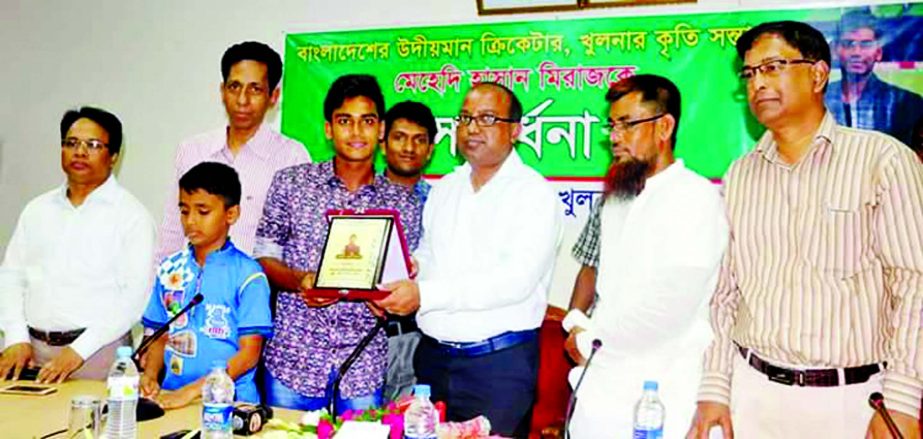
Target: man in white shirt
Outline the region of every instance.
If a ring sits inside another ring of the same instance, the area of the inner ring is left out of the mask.
[[[175,153],[174,178],[169,185],[155,258],[157,264],[166,256],[182,248],[185,241],[177,203],[179,178],[195,165],[202,162],[217,162],[232,166],[240,177],[242,189],[240,218],[231,229],[230,234],[235,245],[248,255],[252,254],[257,226],[262,213],[266,195],[275,173],[279,170],[309,161],[309,155],[303,145],[273,130],[264,123],[265,114],[278,102],[280,91],[278,85],[281,79],[283,66],[280,56],[272,48],[262,43],[249,41],[237,44],[227,49],[221,60],[222,81],[220,85],[221,97],[228,119],[227,126],[195,136],[182,142]]]
[[[154,225],[149,213],[137,199],[119,185],[112,173],[122,143],[122,127],[115,115],[96,108],[84,107],[66,112],[61,121],[61,165],[67,177],[65,184],[32,200],[22,212],[0,268],[0,328],[5,334],[5,345],[0,361],[0,380],[12,373],[12,379],[17,379],[22,369],[28,365],[40,366],[38,382],[61,382],[69,377],[104,380],[118,347],[129,344],[129,330],[141,315],[148,298],[148,285],[154,239]]]
[[[416,255],[419,272],[417,280],[403,280],[382,286],[393,293],[377,304],[392,314],[405,315],[417,310],[417,322],[424,336],[415,355],[414,367],[419,383],[431,385],[433,399],[447,402],[448,420],[457,421],[484,415],[490,420],[494,432],[505,436],[524,437],[528,431],[528,414],[534,400],[538,358],[538,330],[543,318],[561,227],[557,196],[542,176],[524,164],[512,148],[521,130],[522,105],[508,88],[492,83],[482,83],[468,91],[457,121],[458,147],[468,162],[434,184],[423,213],[423,237]]]
[[[570,373],[573,385],[585,369],[584,379],[577,392],[570,432],[573,438],[631,437],[634,405],[642,393],[644,380],[659,381],[659,394],[666,408],[665,437],[683,437],[695,409],[701,355],[711,338],[707,306],[727,239],[728,231],[719,190],[711,182],[688,169],[673,154],[680,113],[680,94],[673,82],[657,75],[638,75],[615,83],[605,97],[610,104],[608,124],[614,160],[606,177],[603,202],[596,208],[599,221],[590,221],[582,236],[597,235],[595,252],[598,257],[595,308],[590,319],[578,308],[571,310],[563,324],[570,333],[566,346],[571,356],[580,366]],[[594,339],[602,342],[588,366]],[[585,299],[572,302],[593,302],[592,290]]]

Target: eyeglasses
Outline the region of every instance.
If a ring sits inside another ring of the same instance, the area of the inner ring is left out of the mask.
[[[81,145],[85,147],[88,151],[95,152],[101,151],[102,149],[107,148],[107,144],[99,140],[95,139],[84,140],[72,137],[63,139],[61,144],[62,148],[71,149],[76,149]]]
[[[877,47],[878,43],[876,40],[839,40],[837,44],[842,48],[847,49],[861,48],[862,49],[871,49]]]
[[[646,118],[631,120],[625,120],[609,121],[606,126],[607,134],[618,133],[624,133],[635,126],[640,124],[657,120],[665,116],[668,113],[663,113]]]
[[[754,66],[745,66],[740,70],[739,75],[741,79],[748,81],[755,78],[756,74],[760,73],[768,77],[776,77],[784,71],[786,70],[789,65],[804,64],[813,64],[818,62],[814,60],[802,59],[778,59],[776,60],[770,60]]]
[[[472,121],[475,121],[479,127],[490,127],[499,122],[516,123],[520,121],[513,119],[500,117],[490,113],[486,114],[473,115],[467,114],[461,114],[455,117],[455,121],[462,125],[466,126],[470,125]]]

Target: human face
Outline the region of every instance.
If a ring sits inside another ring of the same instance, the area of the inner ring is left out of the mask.
[[[606,193],[615,195],[620,198],[627,199],[637,196],[643,188],[648,175],[655,171],[661,154],[671,151],[670,140],[674,126],[672,117],[657,110],[655,105],[643,102],[643,93],[635,91],[622,97],[610,105],[608,121],[613,159],[605,179]]]
[[[748,102],[751,111],[762,124],[770,128],[777,127],[781,123],[798,121],[801,116],[823,107],[823,91],[827,81],[829,67],[823,60],[812,63],[790,63],[781,67],[771,74],[756,71],[753,76],[746,80]],[[759,37],[745,54],[743,63],[745,68],[758,66],[773,60],[804,60],[802,54],[779,36],[772,34],[765,34]]]
[[[666,127],[661,123],[662,119],[670,116],[662,116],[652,104],[643,102],[642,92],[635,91],[627,94],[610,105],[608,123],[610,127],[627,126],[620,128],[610,128],[610,139],[613,158],[615,162],[630,160],[653,162],[659,153],[658,139],[664,137],[662,132]],[[669,138],[671,133],[667,133],[665,137]],[[637,123],[631,123],[644,120],[648,121]]]
[[[240,130],[252,130],[258,128],[262,122],[268,109],[275,105],[278,99],[279,93],[278,89],[270,91],[268,80],[266,64],[251,60],[243,60],[233,65],[230,70],[226,81],[222,83],[220,88],[229,123],[232,128]]]
[[[510,153],[521,130],[521,125],[517,122],[497,121],[491,126],[480,126],[476,120],[472,120],[467,125],[459,123],[456,130],[457,143],[462,154],[474,169],[487,168],[498,168]],[[487,85],[473,88],[469,91],[464,100],[460,115],[466,115],[476,117],[489,114],[503,118],[509,118],[510,104],[510,98],[502,89]]]
[[[239,216],[239,206],[226,208],[223,198],[200,189],[190,193],[184,190],[179,191],[179,206],[181,221],[185,235],[197,251],[203,251],[207,253],[221,248],[225,241],[230,227],[234,224]]]
[[[110,154],[107,147],[90,149],[85,142],[96,141],[108,145],[109,139],[109,134],[104,128],[88,118],[80,118],[71,125],[63,140],[74,139],[78,141],[76,146],[72,147],[61,146],[61,164],[69,183],[92,186],[99,186],[107,180],[117,159],[117,154]]]
[[[420,175],[423,169],[431,158],[433,147],[429,140],[427,129],[402,117],[393,122],[383,147],[387,164],[390,171],[398,175],[406,177],[412,177]]]
[[[371,163],[374,157],[374,153],[379,141],[384,136],[384,125],[381,121],[378,110],[372,100],[363,96],[344,99],[342,105],[334,110],[330,122],[325,122],[325,135],[333,141],[335,153],[338,159],[353,162],[366,162]]]
[[[876,63],[882,60],[882,49],[877,40],[873,29],[867,28],[859,28],[842,35],[837,44],[837,51],[843,71],[848,74],[864,76],[870,74],[873,70]]]

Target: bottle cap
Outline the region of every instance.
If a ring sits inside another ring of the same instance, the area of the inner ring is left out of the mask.
[[[414,385],[413,392],[414,396],[423,396],[429,398],[431,395],[431,390],[429,385],[422,384]]]
[[[654,390],[654,391],[658,390],[658,383],[655,381],[646,381],[645,380],[643,389],[646,390]]]
[[[131,357],[132,353],[133,352],[131,347],[129,346],[119,346],[116,351],[118,359]]]

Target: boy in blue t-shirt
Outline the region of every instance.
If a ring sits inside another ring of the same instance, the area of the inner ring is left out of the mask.
[[[232,244],[228,236],[229,229],[240,216],[241,187],[236,171],[221,163],[205,162],[192,167],[179,181],[179,203],[182,225],[189,242],[187,247],[165,258],[158,268],[151,298],[141,321],[148,334],[161,327],[200,292],[205,299],[171,325],[169,331],[153,343],[144,357],[145,370],[141,378],[142,395],[156,400],[165,409],[184,407],[200,397],[204,379],[214,361],[226,361],[228,374],[236,381],[236,401],[259,403],[259,396],[254,381],[254,373],[263,344],[272,332],[268,282],[259,264]],[[158,384],[158,376],[166,365],[164,383]]]

